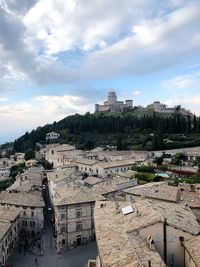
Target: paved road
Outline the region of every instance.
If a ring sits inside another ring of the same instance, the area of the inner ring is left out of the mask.
[[[55,240],[53,236],[53,231],[50,220],[49,214],[46,208],[50,205],[48,197],[48,190],[44,194],[44,198],[46,206],[44,211],[45,225],[43,237],[43,245],[44,255],[37,258],[38,264],[35,263],[35,256],[28,253],[24,256],[23,252],[19,253],[16,249],[9,258],[7,262],[9,264],[13,264],[13,267],[31,267],[35,266],[42,267],[85,267],[89,259],[95,259],[97,255],[97,250],[96,243],[92,243],[84,246],[78,247],[62,254],[57,254],[55,247]]]
[[[9,264],[13,263],[13,267],[36,267],[34,266],[43,267],[85,267],[87,263],[88,259],[95,259],[97,254],[97,250],[95,242],[88,245],[74,249],[63,254],[58,254],[53,250],[51,244],[51,240],[50,242],[46,244],[45,252],[44,256],[38,257],[37,256],[38,262],[38,264],[36,265],[34,256],[27,253],[24,257],[23,253],[18,253],[18,251],[14,251],[14,252],[11,256],[8,261]]]

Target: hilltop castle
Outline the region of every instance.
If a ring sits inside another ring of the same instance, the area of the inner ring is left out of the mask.
[[[123,108],[132,108],[133,106],[133,100],[125,100],[125,104],[123,101],[117,101],[117,96],[115,92],[111,91],[108,94],[108,100],[104,102],[104,104],[103,105],[95,104],[95,112],[106,112],[104,111],[113,112],[121,112],[125,109]]]

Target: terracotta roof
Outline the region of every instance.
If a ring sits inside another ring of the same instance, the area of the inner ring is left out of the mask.
[[[12,223],[19,215],[21,211],[16,211],[4,210],[0,209],[0,241],[8,231],[10,228],[12,224]]]
[[[25,193],[19,192],[21,193],[9,193],[4,191],[0,193],[0,203],[8,204],[12,205],[27,206],[32,207],[30,206],[37,207],[43,207],[45,206],[44,203],[42,196],[40,197],[38,197],[38,195],[31,194]]]
[[[165,266],[158,252],[149,249],[146,243],[138,233],[138,230],[148,226],[163,222],[166,217],[167,223],[172,226],[192,234],[196,235],[200,232],[200,227],[197,222],[195,217],[189,209],[177,204],[162,202],[158,203],[154,201],[143,200],[134,203],[126,202],[117,202],[100,201],[96,202],[94,216],[97,241],[100,256],[102,264],[102,266],[117,267],[123,267],[148,266],[148,260],[151,259],[152,266],[156,267]],[[133,212],[126,215],[122,215],[122,207],[132,206]]]
[[[143,196],[149,198],[163,200],[174,202],[177,202],[178,200],[178,195],[179,191],[177,187],[168,186],[165,182],[152,182],[154,183],[150,183],[132,188],[123,190],[123,192],[129,194],[137,196]]]
[[[149,250],[141,238],[140,242],[134,242],[130,236],[130,232],[133,228],[133,223],[130,223],[136,215],[135,212],[125,216],[121,213],[121,208],[131,204],[124,202],[119,203],[118,212],[116,209],[116,204],[113,202],[96,202],[94,215],[95,223],[95,230],[97,239],[97,243],[102,266],[117,267],[139,267],[143,266],[147,267],[149,257],[151,260],[152,266],[157,267],[166,266],[163,262],[159,254],[155,251]],[[160,216],[153,211],[147,204],[148,209],[145,209],[146,213],[141,213],[141,218],[140,223],[142,223],[142,219],[146,219],[144,220],[145,226],[147,223],[147,218],[149,218],[148,223],[154,223],[160,221]],[[142,253],[146,255],[145,258],[141,258]],[[142,202],[141,209],[144,205]],[[102,207],[101,205],[107,205]]]
[[[94,165],[97,167],[100,167],[105,169],[117,167],[121,167],[126,166],[133,165],[135,164],[135,160],[133,159],[130,159],[126,160],[119,160],[107,162],[100,162]]]
[[[194,187],[190,187],[192,186],[188,184],[183,184],[178,186],[179,190],[179,201],[183,203],[183,204],[187,204],[189,207],[194,208],[200,208],[200,188],[199,184],[191,185]]]
[[[101,183],[105,180],[99,179],[101,178],[90,176],[88,176],[85,180],[84,178],[84,183],[91,185],[95,185],[96,184]]]
[[[53,199],[54,205],[57,206],[64,205],[68,205],[77,203],[94,202],[97,200],[101,200],[105,198],[100,195],[101,194],[91,192],[91,190],[90,189],[86,187],[74,186],[64,185],[66,186],[58,187],[55,189],[56,193],[54,198]]]
[[[196,266],[200,266],[200,236],[197,236],[193,238],[185,242],[184,241],[184,246],[192,259],[194,261],[195,265]]]

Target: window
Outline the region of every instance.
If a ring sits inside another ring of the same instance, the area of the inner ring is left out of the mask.
[[[66,217],[65,213],[61,213],[60,217],[61,219],[62,220],[66,218]]]
[[[26,216],[26,211],[24,211],[23,214],[23,216]]]
[[[27,221],[24,221],[23,219],[22,224],[23,226],[27,226]]]
[[[174,254],[170,254],[170,266],[173,267],[174,267]]]
[[[36,207],[31,207],[31,210],[34,210],[35,208]]]
[[[65,239],[62,239],[62,243],[64,246],[65,242]]]
[[[31,217],[34,217],[34,212],[32,211],[31,213]]]
[[[174,235],[173,234],[169,234],[168,237],[168,241],[170,242],[174,242]]]
[[[61,227],[60,230],[61,233],[65,233],[66,232],[66,228],[65,227]]]
[[[54,154],[54,150],[52,150],[51,153]]]
[[[76,218],[78,218],[82,217],[82,211],[76,211]]]
[[[35,222],[34,221],[30,221],[30,227],[34,228],[35,226]]]
[[[82,229],[82,223],[77,223],[76,227],[76,231],[81,231]]]

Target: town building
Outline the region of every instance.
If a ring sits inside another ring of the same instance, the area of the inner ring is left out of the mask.
[[[90,174],[88,175],[93,175],[95,174],[99,176],[99,177],[103,177],[108,175],[111,174],[116,174],[121,172],[125,172],[131,169],[132,166],[136,163],[135,159],[119,160],[106,162],[102,161],[83,159],[76,161],[77,164],[80,172]]]
[[[49,191],[49,195],[52,203],[52,201],[56,192],[56,188],[64,186],[68,184],[69,185],[73,185],[76,180],[80,179],[82,178],[78,177],[76,171],[74,171],[70,169],[59,169],[61,170],[56,170],[47,173],[47,178]]]
[[[132,109],[133,107],[133,100],[125,100],[125,104],[123,101],[117,101],[117,96],[115,92],[111,91],[109,92],[108,93],[108,100],[103,103],[103,105],[95,104],[95,112],[121,112],[126,108]]]
[[[16,182],[21,183],[19,182],[26,181],[31,181],[29,182],[33,185],[39,186],[42,186],[42,182],[44,178],[43,173],[43,169],[39,167],[32,167],[34,168],[30,168],[23,173],[17,175],[16,178]]]
[[[10,167],[5,167],[7,166],[3,167],[0,167],[0,181],[4,180],[9,179],[10,173]]]
[[[61,166],[70,164],[74,162],[75,162],[76,159],[81,158],[82,158],[82,155],[85,154],[84,152],[80,150],[76,150],[75,147],[67,144],[61,144],[63,145],[57,144],[52,146],[52,145],[46,147],[45,152],[45,159],[49,162],[51,163],[54,168]]]
[[[86,154],[85,158],[102,161],[112,161],[123,160],[134,159],[137,163],[141,163],[148,159],[149,157],[149,153],[146,151],[128,150],[123,150],[119,151],[115,150],[101,150],[96,152],[90,151]]]
[[[58,140],[60,138],[60,134],[53,132],[49,132],[51,133],[47,133],[46,136],[46,140],[55,141],[53,140]]]
[[[20,228],[20,210],[13,211],[7,210],[2,210],[0,207],[0,266],[4,266],[8,257],[12,251],[16,246],[17,245]]]
[[[58,252],[62,252],[75,247],[86,244],[95,240],[95,234],[93,216],[94,205],[96,200],[104,199],[101,195],[92,192],[87,188],[83,188],[76,186],[64,185],[66,186],[58,187],[57,186],[55,194],[53,198],[53,203],[55,219],[56,247]]]
[[[42,196],[37,195],[28,193],[21,192],[17,193],[11,193],[4,191],[0,193],[0,207],[5,210],[16,211],[21,211],[20,215],[22,223],[22,228],[29,232],[33,233],[41,232],[43,228],[44,224],[43,210],[44,206],[44,202]]]
[[[151,266],[155,267],[168,266],[178,267],[185,266],[184,261],[184,251],[183,242],[189,240],[199,234],[200,228],[195,217],[188,207],[185,207],[178,204],[163,202],[159,202],[148,200],[141,200],[134,203],[126,202],[102,201],[96,202],[94,216],[97,243],[99,254],[97,261],[97,267],[120,267]]]
[[[120,200],[124,200],[122,190],[133,187],[137,186],[137,179],[131,179],[119,176],[110,176],[106,177],[108,178],[102,179],[102,182],[94,184],[91,188],[91,192],[95,192],[100,194],[109,200],[113,200],[117,199]]]
[[[126,201],[135,201],[139,199],[151,199],[157,201],[162,201],[174,203],[179,203],[188,206],[194,214],[199,222],[200,222],[200,184],[179,184],[178,187],[170,186],[165,182],[153,182],[155,183],[150,183],[131,188],[126,189],[122,190],[125,196]]]

